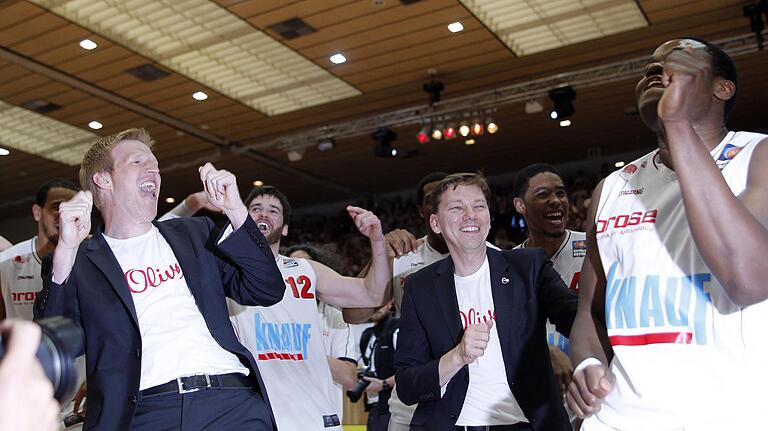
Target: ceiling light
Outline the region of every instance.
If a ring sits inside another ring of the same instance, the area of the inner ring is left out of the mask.
[[[452,127],[450,124],[447,128],[445,128],[443,133],[446,140],[450,140],[455,138],[456,136],[456,130],[453,125]]]
[[[484,127],[483,123],[480,122],[479,119],[475,119],[477,120],[474,120],[471,126],[471,131],[473,135],[478,136],[482,135],[484,131]]]
[[[388,127],[382,127],[373,132],[370,136],[376,142],[374,146],[374,155],[378,157],[394,157],[397,155],[397,151],[392,145],[392,141],[397,139],[397,134]]]
[[[335,139],[331,138],[327,138],[319,141],[317,147],[320,152],[325,152],[333,150],[335,147]]]
[[[303,159],[303,151],[297,150],[291,150],[287,152],[287,157],[290,162],[297,162]]]
[[[566,119],[565,120],[561,120],[559,124],[561,128],[562,127],[568,127],[572,124],[571,121],[572,120]]]
[[[423,144],[429,142],[430,128],[427,126],[422,127],[422,128],[417,135],[417,139],[419,143]]]
[[[345,56],[339,53],[335,54],[330,57],[330,61],[335,64],[341,64],[346,62],[347,60]]]
[[[253,186],[258,187],[262,186],[264,185],[263,181],[259,180],[255,180],[253,183]]]
[[[167,197],[165,200],[165,202],[171,204],[175,203],[175,199],[172,197]]]
[[[568,85],[555,88],[549,91],[549,97],[553,103],[553,109],[550,113],[550,118],[554,120],[570,117],[576,111],[573,105],[573,101],[576,97],[576,93],[572,87]]]
[[[440,140],[443,138],[442,125],[439,125],[433,129],[431,135],[432,139],[435,140]]]
[[[493,119],[489,118],[487,119],[486,120],[486,129],[489,134],[495,134],[499,130],[499,126],[495,123]]]
[[[461,124],[458,130],[459,134],[463,137],[464,137],[468,136],[470,132],[470,128],[469,125],[464,122],[464,123]]]
[[[103,127],[102,123],[101,123],[97,121],[92,121],[88,123],[88,127],[92,128],[90,129],[98,130],[102,128]]]
[[[461,22],[454,22],[448,25],[448,30],[453,33],[461,32],[464,28]]]
[[[465,141],[465,145],[473,145],[477,142],[476,141],[475,139],[468,139],[466,140]]]
[[[625,162],[621,161],[617,161],[614,165],[616,168],[620,168],[624,166],[625,166]]]
[[[206,100],[208,97],[208,95],[204,92],[200,91],[196,91],[192,96],[195,100],[202,101]]]
[[[84,39],[79,42],[80,47],[86,50],[91,50],[95,49],[98,45],[93,41],[89,39]]]
[[[525,113],[528,114],[533,114],[538,113],[543,111],[543,105],[537,100],[530,100],[526,102],[525,109]]]
[[[6,156],[10,154],[10,151],[8,149],[0,147],[0,156]]]

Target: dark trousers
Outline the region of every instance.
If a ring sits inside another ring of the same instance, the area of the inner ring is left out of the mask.
[[[368,413],[369,414],[367,422],[367,431],[387,431],[390,417],[390,413],[381,413],[378,408],[378,406],[374,406]]]
[[[261,395],[250,388],[217,388],[183,394],[173,393],[142,397],[139,401],[130,430],[173,431],[214,430],[243,430],[272,431],[272,427],[269,410]]]

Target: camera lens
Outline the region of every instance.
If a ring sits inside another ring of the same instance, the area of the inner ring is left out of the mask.
[[[41,326],[41,340],[36,355],[47,377],[54,386],[54,397],[61,403],[69,401],[77,388],[78,374],[73,360],[77,354],[83,351],[83,331],[70,320],[62,317],[53,317],[35,322]],[[0,359],[5,355],[5,343],[3,339],[0,348]]]

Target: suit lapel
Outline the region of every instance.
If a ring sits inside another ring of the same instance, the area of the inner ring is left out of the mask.
[[[517,321],[519,312],[515,312],[516,307],[519,311],[520,304],[515,304],[514,285],[509,273],[509,266],[507,261],[503,256],[501,252],[488,248],[488,254],[491,286],[496,318],[497,318],[495,323],[499,337],[501,349],[503,353],[508,352],[508,348],[512,347],[509,343],[516,340],[519,332],[514,330]]]
[[[102,228],[100,227],[92,240],[87,243],[87,256],[94,264],[106,277],[110,285],[122,302],[128,311],[137,330],[139,329],[135,306],[122,270],[119,264],[103,236]]]
[[[190,235],[183,229],[181,224],[176,224],[153,222],[170,246],[182,270],[183,275],[190,292],[193,296],[200,312],[205,316],[204,310],[205,302],[201,300],[199,270],[195,252],[195,248]]]
[[[454,345],[458,343],[462,329],[462,325],[459,315],[459,311],[453,274],[454,274],[453,263],[451,258],[443,259],[437,270],[437,276],[433,283],[436,297],[442,314],[446,322],[449,333],[453,341]]]

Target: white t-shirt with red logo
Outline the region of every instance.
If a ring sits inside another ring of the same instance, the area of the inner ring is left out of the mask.
[[[495,324],[490,332],[490,339],[483,355],[469,365],[469,383],[463,406],[456,425],[502,425],[528,421],[512,393],[508,383],[497,328]],[[475,273],[464,277],[453,274],[461,321],[464,329],[470,324],[481,323],[496,319],[495,307],[492,294],[488,257]]]
[[[147,233],[127,239],[116,239],[104,236],[122,269],[135,306],[142,342],[140,390],[163,384],[180,376],[205,373],[213,375],[231,373],[249,374],[249,370],[243,366],[236,356],[222,348],[211,335],[190,291],[181,268],[170,246],[156,227],[152,227]]]
[[[42,288],[41,269],[41,262],[35,250],[35,237],[0,252],[0,285],[7,318],[17,318],[30,321],[33,319],[33,306],[35,298]]]

